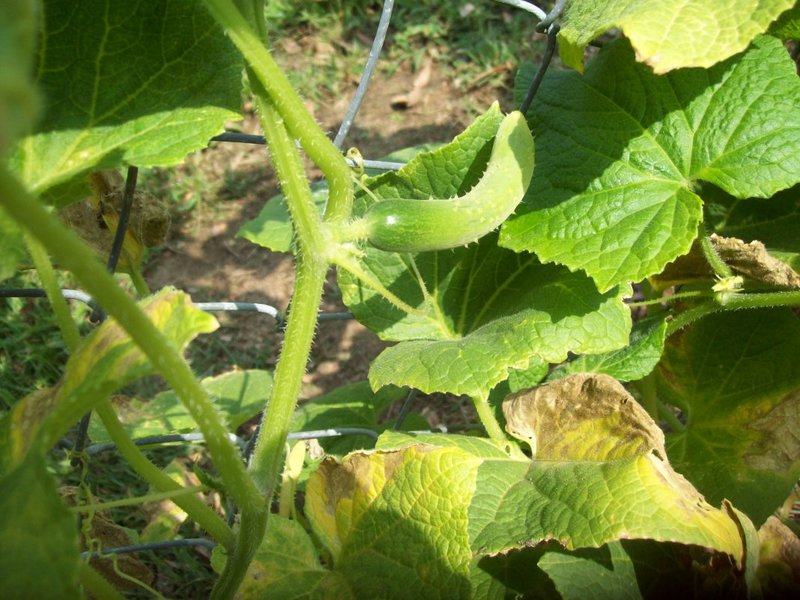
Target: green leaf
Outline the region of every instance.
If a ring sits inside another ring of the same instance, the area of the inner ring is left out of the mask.
[[[663,358],[658,368],[659,390],[664,399],[682,409],[686,417],[686,431],[669,433],[668,448],[670,459],[712,503],[729,498],[759,526],[782,502],[800,475],[800,373],[797,368],[797,358],[800,354],[800,321],[790,310],[770,309],[709,316],[670,338]]]
[[[48,0],[44,6],[42,38],[36,78],[44,100],[43,116],[32,135],[21,140],[11,158],[12,167],[31,190],[40,193],[92,169],[125,165],[149,166],[177,164],[187,153],[206,146],[210,137],[222,131],[225,121],[239,118],[242,63],[238,54],[201,4],[187,0],[131,3],[96,0],[75,3],[70,0]]]
[[[0,157],[5,157],[7,151],[13,142],[28,130],[33,123],[39,103],[37,94],[30,75],[34,65],[38,3],[34,0],[6,0],[0,4],[0,62],[3,66],[3,75],[0,79]]]
[[[533,548],[525,548],[501,555],[482,557],[478,566],[526,598],[557,598],[561,600],[604,599],[610,600],[673,597],[697,598],[702,597],[745,598],[746,584],[741,574],[732,567],[727,557],[698,547],[647,540],[622,540],[609,543],[598,548],[584,548],[571,551],[562,548],[556,543],[546,543]]]
[[[739,198],[766,197],[795,184],[800,177],[800,82],[783,46],[774,38],[762,37],[745,53],[705,71],[685,69],[659,78],[634,61],[632,49],[623,41],[611,44],[599,55],[583,77],[575,73],[549,72],[530,113],[537,136],[537,166],[524,203],[501,229],[500,245],[516,250],[534,251],[542,260],[585,270],[603,291],[622,281],[637,281],[662,270],[668,262],[689,251],[701,218],[701,199],[695,191],[698,181],[711,182]],[[518,84],[525,87],[532,71],[523,71]]]
[[[257,217],[244,223],[240,228],[236,235],[253,243],[276,252],[291,252],[293,248],[293,229],[283,194],[278,194],[267,201]],[[312,186],[312,198],[321,215],[328,199],[328,189],[326,181]]]
[[[22,459],[32,446],[47,449],[100,400],[107,398],[116,390],[153,371],[151,364],[143,353],[113,319],[109,319],[83,340],[68,361],[62,378],[56,386],[33,392],[15,405],[0,422],[0,472]],[[218,325],[213,316],[193,307],[187,295],[170,288],[165,288],[141,302],[141,307],[159,330],[179,348],[185,347],[188,342],[199,334],[213,331]]]
[[[477,245],[447,253],[429,253],[415,256],[397,255],[370,265],[376,276],[383,278],[400,297],[416,310],[402,315],[370,289],[355,285],[342,288],[344,296],[357,318],[389,339],[410,340],[384,350],[370,367],[370,383],[376,388],[388,384],[412,386],[425,392],[445,392],[480,396],[508,377],[511,369],[526,369],[532,361],[561,362],[570,353],[592,353],[618,348],[626,343],[630,326],[630,314],[621,299],[629,293],[625,285],[601,294],[586,276],[551,265],[542,265],[533,256],[505,251],[491,244],[497,238],[492,235]],[[398,320],[381,331],[381,325],[393,318]]]
[[[48,472],[42,454],[32,451],[15,469],[0,479],[0,537],[3,541],[4,550],[0,554],[0,595],[4,598],[42,598],[67,599],[80,598],[77,574],[80,561],[76,520],[59,498],[54,480]]]
[[[764,32],[772,21],[794,4],[794,0],[756,0],[748,2],[728,2],[724,0],[689,0],[679,3],[646,0],[634,2],[627,0],[577,0],[567,4],[559,37],[561,59],[572,68],[582,69],[583,49],[588,43],[609,29],[620,28],[631,41],[638,59],[649,64],[657,74],[683,67],[709,67],[745,49],[754,37]]]
[[[800,40],[800,5],[795,4],[793,8],[783,13],[777,21],[770,26],[769,33],[783,40]]]
[[[629,345],[617,350],[603,354],[585,355],[579,357],[554,370],[547,379],[552,380],[574,373],[602,373],[623,381],[634,381],[642,378],[649,374],[657,365],[662,355],[664,347],[667,322],[662,319],[638,320],[632,328]]]
[[[290,426],[291,432],[302,431],[321,430],[338,427],[353,427],[371,429],[377,433],[383,430],[385,426],[379,425],[378,420],[390,405],[404,397],[407,391],[394,387],[388,387],[373,393],[367,382],[359,382],[340,387],[327,394],[303,402],[296,410]],[[349,435],[335,438],[320,438],[319,443],[328,455],[343,455],[353,450],[369,448],[374,444],[373,438],[363,435]]]
[[[573,376],[509,398],[505,407],[510,432],[534,442],[536,459],[510,458],[488,443],[450,436],[418,436],[419,444],[395,450],[351,453],[341,463],[327,458],[311,476],[306,487],[306,511],[316,535],[333,556],[333,570],[346,580],[356,597],[409,598],[467,597],[472,583],[488,590],[489,582],[474,570],[482,565],[475,557],[505,553],[555,539],[568,548],[596,548],[620,539],[658,540],[702,547],[728,555],[732,571],[744,562],[744,537],[753,526],[725,504],[723,510],[713,508],[666,462],[662,431],[616,381],[607,376]],[[385,433],[379,445],[403,443],[409,436]],[[564,580],[557,564],[550,570],[560,586]]]
[[[255,416],[264,408],[272,390],[272,375],[269,371],[254,370],[235,371],[203,379],[200,383],[225,419],[229,430],[235,431],[237,427]],[[128,435],[133,438],[195,431],[198,427],[193,418],[172,389],[158,394],[153,399],[144,401],[136,399],[117,401],[118,414]],[[112,441],[102,423],[96,419],[91,421],[89,435],[94,442]]]
[[[347,584],[337,573],[329,571],[321,565],[317,551],[310,536],[299,523],[272,513],[269,518],[263,542],[256,551],[238,593],[243,598],[279,598],[283,600],[349,600],[357,597],[348,588]],[[218,546],[212,559],[215,570],[221,571],[227,558],[222,547]]]

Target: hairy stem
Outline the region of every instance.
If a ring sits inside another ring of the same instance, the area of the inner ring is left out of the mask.
[[[304,150],[325,175],[329,188],[329,196],[325,217],[325,221],[342,222],[351,217],[353,194],[350,170],[343,156],[316,123],[283,72],[274,60],[259,35],[252,29],[231,0],[204,0],[205,5],[243,55],[249,66],[250,71],[266,90],[283,118],[287,129],[292,136],[298,139]]]
[[[706,259],[716,276],[720,279],[724,279],[733,276],[732,270],[721,258],[714,247],[704,225],[701,223],[698,229],[698,239],[702,251]]]
[[[274,375],[272,393],[261,424],[248,471],[259,490],[268,501],[272,500],[283,464],[283,455],[291,420],[301,389],[315,331],[327,266],[325,240],[322,233],[322,224],[317,214],[298,153],[287,132],[282,118],[271,98],[266,96],[256,80],[253,90],[256,94],[256,103],[272,160],[284,193],[297,236],[298,252],[296,280],[281,353]],[[239,587],[255,552],[262,541],[269,514],[242,510],[235,549],[213,591],[212,599],[230,598]]]
[[[69,307],[57,282],[56,275],[46,251],[31,235],[26,234],[25,239],[28,249],[45,291],[53,309],[57,323],[68,350],[71,354],[80,343],[80,334],[77,326],[72,318]]]

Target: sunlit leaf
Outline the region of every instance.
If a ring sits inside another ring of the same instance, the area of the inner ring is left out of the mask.
[[[603,291],[621,282],[637,281],[662,270],[667,263],[689,251],[702,215],[699,181],[710,182],[738,198],[767,197],[800,181],[800,83],[794,65],[779,40],[762,36],[744,53],[706,70],[682,69],[659,78],[634,60],[633,52],[625,40],[608,45],[582,76],[572,72],[549,71],[529,113],[537,144],[537,162],[533,180],[523,204],[501,229],[500,244],[515,251],[532,251],[545,262],[555,262],[586,271]],[[532,76],[532,70],[523,70],[517,81],[521,93]]]
[[[20,141],[11,157],[12,167],[31,190],[39,193],[92,169],[129,164],[145,166],[177,164],[188,152],[205,147],[212,136],[222,131],[225,121],[239,118],[241,79],[241,59],[202,4],[187,0],[132,3],[97,0],[74,2],[70,0],[49,0],[43,3],[43,31],[35,78],[43,98],[42,116],[32,134]]]
[[[618,28],[632,41],[638,60],[647,62],[657,74],[683,67],[709,67],[745,49],[755,36],[764,32],[772,21],[794,4],[794,0],[754,0],[731,2],[723,0],[687,0],[681,3],[663,2],[656,0],[575,0],[567,4],[559,37],[562,59],[573,68],[582,69],[583,49],[592,40],[609,29]]]

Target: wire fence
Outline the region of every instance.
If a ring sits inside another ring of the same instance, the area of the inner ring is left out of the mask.
[[[567,0],[557,0],[549,13],[534,4],[523,0],[494,0],[532,15],[537,21],[531,29],[533,33],[544,33],[547,39],[545,52],[534,77],[519,108],[521,112],[527,113],[554,55],[559,27],[557,20],[564,8]],[[334,139],[335,146],[341,149],[366,95],[386,38],[395,0],[384,0],[376,32],[357,88]],[[119,215],[119,221],[107,262],[107,269],[112,273],[116,271],[130,217],[138,176],[138,167],[130,166],[127,171],[122,205]],[[196,302],[194,306],[205,311],[245,311],[267,315],[274,319],[276,327],[281,330],[285,322],[284,312],[277,307],[262,303],[227,301]],[[167,549],[183,546],[203,546],[212,548],[216,545],[205,537],[124,546],[83,553],[86,559],[96,556]],[[86,414],[79,424],[74,444],[67,445],[65,441],[58,445],[71,448],[75,455],[93,456],[115,449],[112,443],[88,444],[87,434],[90,422],[90,414]],[[289,434],[289,440],[304,440],[356,435],[365,435],[377,440],[378,431],[361,427],[339,427],[330,429],[294,432]],[[158,446],[168,444],[202,443],[203,435],[195,433],[147,436],[132,441],[139,446]],[[90,296],[81,290],[62,289],[64,298],[85,303],[92,308],[91,322],[102,322],[105,318],[105,313]],[[226,132],[212,138],[210,142],[265,145],[265,137],[234,132]],[[45,290],[38,288],[0,288],[0,297],[45,298]],[[404,163],[375,160],[364,160],[358,164],[348,157],[347,162],[354,167],[364,167],[384,171],[401,169]],[[391,428],[400,430],[418,394],[413,388],[407,395]],[[259,433],[257,428],[247,441],[231,432],[230,437],[242,450],[246,460]],[[320,312],[318,319],[322,322],[354,318],[350,312]],[[447,433],[448,427],[439,428],[408,433]]]

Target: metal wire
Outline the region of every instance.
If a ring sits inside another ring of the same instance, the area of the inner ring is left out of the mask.
[[[552,24],[547,31],[547,43],[544,56],[535,76],[531,82],[527,91],[526,96],[520,106],[520,112],[526,115],[538,90],[555,52],[556,47],[557,35],[560,28],[558,24]]]
[[[87,560],[96,557],[146,551],[169,549],[178,547],[195,546],[202,546],[213,550],[217,544],[210,540],[203,538],[186,538],[188,539],[163,541],[140,544],[129,545],[103,549],[98,551],[85,551],[81,553],[81,560]]]
[[[368,86],[381,52],[388,29],[393,7],[394,0],[384,0],[383,7],[376,34],[373,41],[363,73],[355,94],[351,101],[343,121],[334,139],[334,144],[337,148],[341,148],[365,96]]]
[[[313,430],[289,433],[288,440],[301,440],[338,437],[349,435],[366,435],[374,440],[378,440],[378,433],[372,429],[357,427],[339,427],[317,430]],[[132,442],[137,446],[150,446],[177,443],[201,443],[206,441],[202,433],[186,433],[184,434],[168,434],[147,436],[133,439]],[[88,446],[83,450],[90,456],[115,449],[117,445],[112,442],[103,442]],[[230,432],[227,437],[245,452],[249,446],[249,442]]]
[[[495,0],[501,3],[529,12],[535,15],[542,21],[547,18],[547,13],[537,6],[529,2],[522,0]]]

